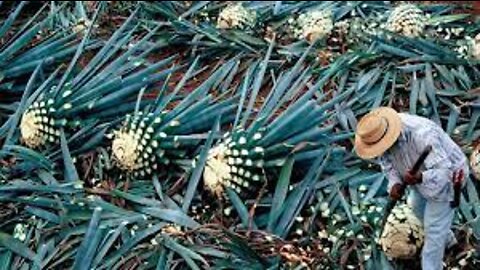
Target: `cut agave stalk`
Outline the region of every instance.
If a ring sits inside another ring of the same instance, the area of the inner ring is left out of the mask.
[[[170,101],[181,98],[178,93],[183,87],[186,81],[190,78],[196,63],[194,63],[173,92],[158,99],[151,110],[128,115],[120,128],[114,131],[112,135],[112,154],[118,168],[136,177],[149,175],[155,172],[163,165],[174,164],[182,167],[192,162],[186,162],[186,153],[195,148],[200,141],[207,137],[202,133],[211,129],[211,124],[217,117],[222,116],[222,122],[232,121],[231,115],[235,107],[233,97],[217,100],[208,94],[214,87],[216,83],[230,76],[229,72],[235,72],[231,61],[216,70],[207,80],[186,96],[170,110],[166,110],[166,106],[171,106]]]
[[[91,27],[89,28],[70,65],[59,81],[55,81],[57,73],[53,73],[35,92],[33,96],[28,99],[29,103],[21,118],[20,125],[21,141],[29,147],[34,148],[44,147],[49,143],[57,143],[59,138],[59,131],[62,127],[67,131],[81,127],[85,124],[107,122],[123,111],[127,111],[135,106],[135,98],[139,91],[166,77],[173,70],[165,68],[174,59],[171,57],[144,68],[140,67],[146,62],[144,58],[155,46],[145,49],[153,32],[144,36],[137,44],[132,44],[133,36],[136,26],[130,29],[135,13],[132,14],[125,23],[119,28],[84,68],[78,73],[74,74],[74,68],[89,39]],[[128,46],[127,50],[121,52],[121,48]]]

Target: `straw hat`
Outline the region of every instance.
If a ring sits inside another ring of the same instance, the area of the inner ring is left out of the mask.
[[[400,117],[395,110],[387,107],[381,107],[372,111],[363,117],[358,123],[355,138],[355,148],[358,155],[359,156],[364,159],[372,159],[380,156],[394,144],[398,138],[402,129],[402,125]]]

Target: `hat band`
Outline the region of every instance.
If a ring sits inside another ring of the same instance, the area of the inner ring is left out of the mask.
[[[389,122],[383,116],[382,119],[382,123],[385,125],[381,125],[384,127],[382,132],[381,135],[376,138],[370,138],[373,140],[362,140],[368,145],[372,145],[377,143],[383,139],[387,133],[389,126]]]

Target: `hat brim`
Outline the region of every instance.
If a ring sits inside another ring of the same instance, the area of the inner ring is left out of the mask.
[[[396,111],[390,108],[384,107],[375,110],[375,113],[383,117],[387,120],[388,124],[388,128],[385,134],[381,140],[374,144],[365,144],[356,133],[355,140],[355,150],[358,156],[364,159],[372,159],[380,156],[391,147],[396,141],[400,135],[402,128],[402,123],[400,117]]]

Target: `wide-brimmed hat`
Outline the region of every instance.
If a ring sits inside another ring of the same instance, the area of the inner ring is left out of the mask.
[[[382,155],[386,151],[394,144],[400,135],[402,128],[402,123],[399,114],[394,109],[386,107],[381,107],[375,109],[363,117],[358,123],[355,136],[355,148],[357,155],[364,159],[372,159]]]

